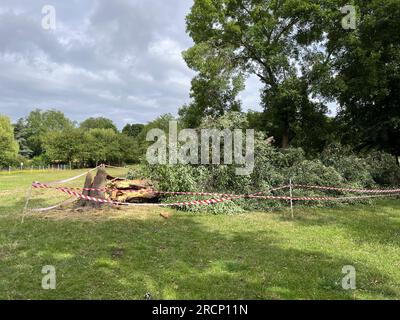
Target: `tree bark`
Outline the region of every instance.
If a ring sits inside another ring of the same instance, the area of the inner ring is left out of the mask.
[[[106,169],[100,166],[93,180],[92,181],[92,176],[89,172],[86,176],[84,187],[82,194],[88,196],[101,199],[108,199],[117,202],[127,203],[138,202],[153,202],[158,201],[158,194],[154,190],[149,182],[142,180],[129,180],[113,177],[107,174]],[[102,207],[104,203],[82,199],[77,202],[77,207],[82,207],[97,208]]]
[[[287,126],[286,125],[283,131],[282,138],[282,147],[283,149],[287,149],[289,146],[289,127]]]
[[[83,195],[88,196],[90,195],[90,190],[84,190],[92,188],[92,176],[90,172],[86,175],[84,186],[84,189],[82,193]],[[80,199],[77,205],[81,207],[89,206],[90,204],[90,202],[86,200],[82,199]]]
[[[108,175],[104,167],[100,167],[97,171],[97,173],[93,181],[93,183],[92,188],[96,190],[90,190],[90,196],[97,198],[104,199],[105,199],[105,190],[107,183],[107,177]],[[100,202],[96,202],[92,201],[93,206],[96,207],[100,207],[104,204]]]

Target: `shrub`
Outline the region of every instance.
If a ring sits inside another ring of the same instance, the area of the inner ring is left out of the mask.
[[[222,193],[250,194],[262,191],[266,194],[270,195],[269,189],[276,186],[287,185],[291,178],[294,183],[327,186],[344,186],[345,180],[335,168],[326,166],[319,160],[306,160],[302,149],[289,149],[282,152],[268,144],[263,138],[256,143],[256,154],[254,171],[251,175],[245,176],[235,175],[235,165],[192,165],[146,165],[146,174],[151,180],[156,182],[156,186],[159,190],[168,191],[198,191]],[[179,208],[191,212],[228,213],[234,213],[246,210],[267,210],[287,205],[287,201],[248,199],[238,199],[219,204],[204,206],[182,206]],[[203,199],[205,197],[184,196],[176,196],[163,199],[168,202],[185,201]],[[307,190],[294,190],[295,194],[308,196],[325,195],[325,191]],[[277,195],[289,195],[287,188],[273,193]]]
[[[176,165],[146,165],[145,170],[146,176],[156,183],[157,188],[164,191],[202,191],[206,190],[206,182],[208,178],[206,174],[207,172],[204,166]]]
[[[288,168],[288,176],[290,176],[293,182],[303,184],[325,186],[343,186],[343,178],[338,171],[335,170],[335,168],[326,166],[319,160],[304,160]]]
[[[136,165],[134,166],[129,168],[127,173],[126,178],[131,180],[140,179],[145,179],[146,175],[145,177],[144,167],[141,165]]]
[[[35,167],[38,166],[45,166],[49,164],[50,162],[50,161],[46,154],[41,154],[41,155],[33,157],[33,159],[31,161],[31,165]]]
[[[400,183],[400,168],[397,164],[394,156],[383,152],[374,151],[369,154],[366,159],[370,167],[371,175],[376,183],[380,185],[387,186],[398,186]]]
[[[307,159],[304,151],[300,148],[292,148],[281,150],[271,146],[270,140],[262,133],[257,132],[255,136],[255,160],[253,172],[247,176],[236,175],[236,165],[146,165],[145,170],[147,177],[156,182],[156,186],[159,190],[170,191],[198,191],[222,193],[250,194],[262,191],[266,194],[271,194],[269,189],[277,186],[288,185],[290,178],[296,184],[301,184],[342,187],[347,186],[366,188],[374,186],[376,183],[397,181],[400,176],[399,170],[395,170],[387,155],[380,154],[375,156],[373,161],[355,154],[348,149],[339,145],[333,145],[325,149],[320,159]],[[247,199],[238,199],[219,204],[206,206],[182,206],[181,209],[193,212],[230,213],[246,210],[265,210],[282,206],[287,206],[287,201]],[[213,120],[208,123],[218,129],[233,128],[237,125],[246,128],[247,119],[242,119],[241,113],[235,113]],[[305,189],[294,189],[294,195],[313,196],[340,195],[346,195],[345,193],[336,191],[325,191]],[[202,199],[205,197],[181,196],[168,197],[168,202]],[[287,188],[274,192],[275,195],[288,195]],[[309,202],[313,205],[322,205],[322,202]],[[384,180],[379,180],[385,173],[388,178]],[[324,202],[323,205],[332,205],[332,202]],[[207,122],[203,123],[202,128],[207,127]],[[390,171],[390,176],[386,173]]]
[[[376,187],[376,185],[387,186],[394,186],[400,184],[400,169],[397,165],[394,157],[384,152],[376,151],[372,151],[362,155],[356,155],[350,148],[335,144],[325,149],[322,155],[322,159],[325,165],[333,166],[342,176],[344,178],[347,185],[369,187]]]

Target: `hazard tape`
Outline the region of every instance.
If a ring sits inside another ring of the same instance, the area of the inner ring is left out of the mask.
[[[38,189],[49,189],[49,188],[57,190],[67,194],[84,200],[117,205],[135,206],[142,205],[167,206],[199,205],[206,205],[224,202],[230,200],[249,197],[249,195],[222,194],[220,193],[192,192],[179,192],[157,191],[153,192],[159,194],[178,195],[186,195],[209,196],[220,196],[220,198],[215,198],[209,199],[188,201],[184,202],[166,203],[151,204],[147,203],[124,203],[85,195],[75,191],[79,188],[59,187],[54,187],[50,185],[43,183],[37,182],[33,182],[31,187]],[[106,189],[88,188],[82,188],[79,190],[95,190],[100,191]],[[269,190],[269,191],[280,190],[288,186],[284,186]],[[279,199],[281,197],[275,197],[275,199]]]
[[[90,196],[84,195],[75,191],[70,188],[64,187],[56,187],[54,188],[45,184],[40,183],[36,182],[32,184],[33,188],[39,189],[43,189],[52,188],[72,196],[85,200],[103,203],[107,203],[117,205],[135,206],[140,205],[168,206],[196,205],[205,205],[219,203],[232,199],[240,196],[235,196],[223,198],[208,199],[204,200],[198,200],[183,202],[154,204],[144,203],[124,203]]]
[[[279,199],[283,200],[304,201],[334,201],[347,200],[362,199],[378,197],[396,196],[400,196],[400,194],[398,193],[389,193],[391,194],[377,195],[370,195],[358,196],[336,197],[301,197],[279,196],[255,196],[249,195],[248,198],[263,199]]]
[[[121,189],[98,188],[87,188],[69,187],[62,187],[66,189],[77,191],[77,190],[82,191],[99,191],[108,192],[117,191]],[[33,182],[32,186],[35,188],[47,189],[48,188],[55,189],[59,189],[59,187],[57,187],[47,184],[43,183]],[[140,193],[149,191],[149,189],[122,189],[125,191],[138,192]],[[156,191],[152,190],[150,191],[152,191],[156,193]]]
[[[218,193],[202,192],[180,191],[159,191],[152,189],[123,189],[123,191],[132,192],[151,192],[156,194],[165,195],[181,195],[204,196],[208,196],[229,197],[235,197],[239,195],[234,194]],[[98,191],[107,192],[120,191],[120,189],[104,188],[89,188],[67,187],[62,188],[70,190],[93,191]],[[32,185],[35,188],[39,188],[44,189],[46,188],[59,189],[59,187],[55,187],[51,185],[44,183],[37,182],[33,182]],[[279,187],[266,190],[271,192],[283,189],[289,188],[289,185]],[[262,191],[250,195],[259,195],[265,193],[267,191]]]
[[[119,169],[129,169],[129,167],[125,167],[115,166],[104,164],[102,165],[105,167]]]
[[[55,205],[43,208],[33,208],[29,209],[30,211],[39,212],[43,212],[52,210],[60,207],[71,203],[77,200],[73,197],[71,197],[68,199],[67,200]]]
[[[103,168],[105,167],[121,169],[129,169],[125,167],[118,167],[102,164],[101,164],[83,173],[73,177],[66,179],[57,181],[49,182],[48,181],[47,185],[52,185],[65,183],[73,181],[80,178],[97,169],[103,167]],[[116,179],[126,180],[126,178],[117,177]]]
[[[396,193],[400,192],[400,189],[365,189],[345,188],[333,187],[319,186],[311,185],[293,184],[292,186],[294,187],[310,189],[330,190],[341,191],[351,192],[360,193]]]
[[[48,183],[48,185],[60,184],[72,181],[80,178],[88,174],[88,173],[93,171],[101,167],[101,165],[100,165],[83,173],[73,177],[67,179],[51,182]]]
[[[400,189],[363,189],[347,188],[331,187],[311,185],[293,184],[292,187],[294,188],[299,187],[297,188],[312,189],[327,190],[342,191],[360,193],[400,193]],[[237,196],[234,194],[217,193],[201,192],[185,192],[163,191],[159,191],[153,189],[149,190],[157,194],[174,195],[182,195],[205,196],[219,196],[224,197]],[[79,188],[76,187],[72,188],[67,188],[72,190],[95,191],[99,191],[108,192],[117,191],[120,189],[102,188]],[[43,183],[33,182],[33,186],[37,183],[39,188],[58,188],[51,186],[56,183]],[[269,191],[275,191],[289,188],[289,185],[286,185],[279,187],[267,190]],[[124,191],[146,192],[150,189],[124,189]],[[265,191],[260,191],[251,195],[257,195],[265,193]]]
[[[259,195],[266,192],[260,192],[252,194],[243,195],[213,193],[197,192],[181,192],[153,191],[158,194],[181,195],[214,196],[221,196],[217,198],[170,203],[126,203],[84,195],[83,193],[76,192],[74,188],[62,187],[55,187],[35,181],[32,185],[33,188],[42,189],[52,188],[67,194],[84,200],[117,205],[134,206],[179,206],[202,205],[206,205],[225,202],[226,201],[242,198],[253,199],[299,201],[337,201],[370,198],[384,196],[400,196],[400,189],[394,189],[382,195],[355,196],[341,197],[304,197],[261,195]],[[315,188],[328,190],[332,190],[333,187],[321,187],[317,186],[295,185],[297,186]],[[290,187],[286,185],[269,190],[270,192]],[[345,189],[347,192],[348,190],[355,191],[370,191],[372,190],[358,189]],[[102,190],[104,189],[86,188],[92,190]],[[344,188],[335,188],[340,190],[344,190]],[[374,192],[383,190],[373,190]]]
[[[122,191],[132,192],[136,192],[140,193],[149,192],[162,195],[182,195],[205,196],[211,196],[228,197],[237,196],[234,194],[212,193],[204,192],[177,192],[163,191],[159,191],[152,189],[125,189]],[[109,192],[118,191],[121,189],[97,188],[86,188],[64,187],[57,187],[44,183],[37,182],[33,182],[32,187],[40,189],[48,189],[48,188],[61,190],[59,189],[74,191],[78,190],[83,191],[96,191]]]

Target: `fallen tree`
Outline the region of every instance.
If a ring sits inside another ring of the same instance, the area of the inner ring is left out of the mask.
[[[94,178],[90,172],[86,175],[84,186],[83,195],[101,199],[106,199],[123,203],[133,203],[158,202],[158,195],[154,190],[152,185],[149,181],[143,180],[130,180],[109,175],[106,171],[104,167],[99,167]],[[77,203],[77,207],[101,207],[104,203],[93,201],[82,200]]]

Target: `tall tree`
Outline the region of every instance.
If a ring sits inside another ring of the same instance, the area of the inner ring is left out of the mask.
[[[337,48],[334,56],[331,83],[328,82],[331,93],[339,102],[341,108],[338,118],[343,129],[343,142],[353,144],[360,148],[376,148],[384,150],[396,156],[399,165],[400,149],[400,13],[400,2],[396,0],[377,0],[361,1],[355,1],[358,15],[356,30],[352,31],[339,33],[333,29],[329,30],[330,45]]]
[[[0,166],[7,166],[11,164],[15,159],[18,153],[18,144],[14,137],[13,127],[12,126],[9,118],[0,114]]]
[[[104,129],[94,128],[96,129],[91,129],[85,132],[83,137],[84,141],[84,158],[90,160],[94,164],[98,164],[102,162],[107,163],[120,163],[123,159],[123,152],[120,147],[119,140],[119,134],[110,128],[108,129]]]
[[[29,147],[27,139],[28,136],[27,129],[26,119],[22,118],[20,118],[14,126],[14,132],[15,138],[18,142],[19,146],[19,154],[20,154],[25,157],[29,157],[32,156],[33,152]]]
[[[113,122],[112,120],[103,117],[99,117],[95,118],[91,117],[82,122],[79,127],[84,130],[97,129],[110,129],[114,131],[114,132],[118,132],[118,130],[116,126]]]
[[[144,128],[144,124],[126,124],[122,130],[122,133],[128,136],[135,138],[138,136],[143,129]]]
[[[190,96],[193,101],[189,104],[184,106],[178,111],[184,127],[196,127],[200,125],[202,118],[208,116],[215,117],[222,116],[225,112],[232,111],[240,111],[241,107],[241,103],[237,98],[240,91],[244,89],[244,76],[240,69],[238,69],[234,62],[234,58],[229,50],[217,49],[211,46],[207,43],[201,43],[184,52],[183,56],[189,67],[198,72],[191,82]]]
[[[81,153],[82,151],[82,147],[84,144],[82,140],[82,132],[78,129],[70,127],[62,131],[51,131],[47,132],[43,138],[43,148],[47,156],[50,161],[60,161],[66,163],[76,160],[80,160]]]
[[[264,119],[266,120],[264,124],[267,132],[274,137],[282,137],[281,144],[283,148],[289,147],[289,142],[296,147],[301,147],[309,153],[315,153],[321,151],[329,140],[330,131],[326,114],[328,110],[324,104],[310,100],[309,97],[310,92],[308,83],[303,78],[291,77],[282,82],[276,89],[264,91],[262,96],[265,109]]]
[[[326,21],[340,15],[338,1],[330,0],[325,1],[297,0],[196,0],[187,18],[187,29],[195,44],[188,52],[201,52],[200,48],[210,48],[203,57],[215,57],[221,54],[230,57],[230,62],[227,66],[228,70],[238,69],[244,72],[256,75],[264,85],[263,95],[266,110],[275,117],[271,119],[283,147],[287,147],[290,139],[294,134],[292,122],[302,113],[322,113],[326,110],[319,105],[308,102],[304,104],[309,98],[310,79],[308,74],[309,68],[303,67],[313,62],[308,58],[308,52],[324,41],[324,32],[323,26]],[[191,61],[194,66],[207,66],[204,62],[205,58],[198,58]],[[288,95],[292,91],[296,92],[293,98]]]
[[[69,128],[73,128],[73,124],[61,111],[53,110],[44,111],[37,109],[30,113],[26,119],[26,127],[22,136],[27,141],[27,145],[32,152],[32,155],[35,156],[40,155],[43,151],[43,140],[46,134],[50,131],[62,131]]]
[[[164,114],[146,124],[143,129],[138,136],[136,140],[137,146],[133,153],[135,159],[139,160],[143,160],[145,157],[147,148],[153,143],[146,140],[147,135],[150,130],[155,129],[159,129],[165,132],[166,136],[168,136],[170,124],[171,121],[176,121],[176,119],[173,115],[169,114]],[[181,127],[179,121],[178,123],[178,131]]]

